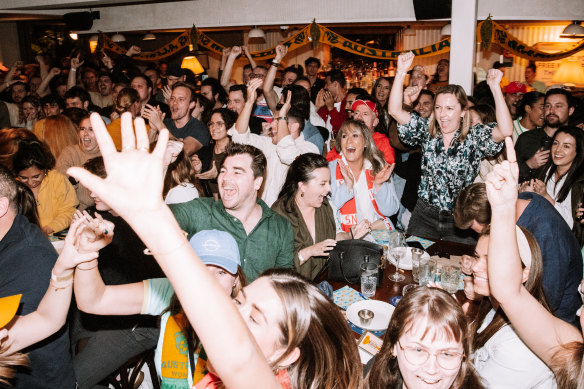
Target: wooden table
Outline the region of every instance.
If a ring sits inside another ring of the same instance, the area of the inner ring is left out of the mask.
[[[381,285],[377,287],[376,292],[372,299],[388,302],[393,296],[401,296],[403,287],[406,285],[414,283],[412,276],[412,271],[400,269],[400,273],[405,275],[405,279],[400,282],[395,282],[389,279],[389,275],[395,272],[395,266],[388,262],[383,274],[383,279]],[[432,256],[436,255],[447,258],[451,255],[461,256],[462,255],[472,255],[474,251],[474,246],[448,241],[437,241],[426,249],[426,252]],[[342,282],[335,282],[329,281],[335,291],[348,284]],[[458,301],[462,304],[466,299],[462,291],[458,291],[456,296]],[[327,279],[327,273],[325,270],[315,281],[317,283]],[[360,283],[349,285],[360,292]]]

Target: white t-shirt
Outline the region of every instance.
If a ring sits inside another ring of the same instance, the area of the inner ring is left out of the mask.
[[[170,189],[166,196],[165,201],[166,204],[174,204],[187,202],[199,197],[199,193],[192,183],[185,183],[184,184],[178,185]]]
[[[563,202],[559,202],[556,200],[561,189],[565,182],[566,176],[565,174],[556,185],[555,178],[555,173],[546,184],[546,190],[549,195],[555,200],[554,208],[559,212],[562,217],[567,223],[570,228],[573,228],[573,222],[571,198],[571,189]]]

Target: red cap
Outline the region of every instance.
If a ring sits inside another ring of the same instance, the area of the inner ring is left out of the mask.
[[[525,84],[515,81],[510,83],[505,87],[505,88],[504,92],[508,94],[522,93],[523,94],[527,93],[527,88]]]
[[[351,109],[352,111],[356,111],[354,110],[361,105],[365,105],[371,109],[375,114],[377,118],[379,117],[376,105],[374,102],[368,100],[364,100],[358,99],[353,102]]]

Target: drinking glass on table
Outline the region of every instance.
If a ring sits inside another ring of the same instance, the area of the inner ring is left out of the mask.
[[[461,268],[457,266],[450,265],[442,267],[441,276],[441,284],[444,290],[452,294],[456,293],[458,289],[461,272]]]
[[[420,263],[418,276],[419,278],[419,286],[427,286],[430,282],[434,282],[436,273],[437,262],[435,260],[431,259],[426,260],[422,259]]]
[[[424,254],[424,250],[423,250],[419,248],[411,248],[412,258],[412,277],[414,282],[417,283],[419,282],[419,270],[420,262],[422,259],[422,255]]]
[[[401,274],[399,274],[399,263],[402,258],[406,255],[407,247],[395,247],[390,250],[390,253],[394,260],[396,269],[395,273],[390,275],[389,279],[395,282],[400,282],[404,280],[405,276]]]
[[[378,276],[378,268],[376,264],[372,262],[363,262],[360,267],[361,271],[361,293],[369,299],[375,295]]]

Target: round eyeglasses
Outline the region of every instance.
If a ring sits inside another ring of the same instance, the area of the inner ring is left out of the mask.
[[[435,356],[438,364],[441,367],[448,370],[452,370],[460,367],[461,361],[465,353],[461,353],[448,350],[441,350],[436,353],[432,353],[425,349],[419,346],[402,346],[398,340],[398,344],[404,355],[405,359],[410,363],[414,365],[421,365],[427,362],[430,356],[431,355]]]

